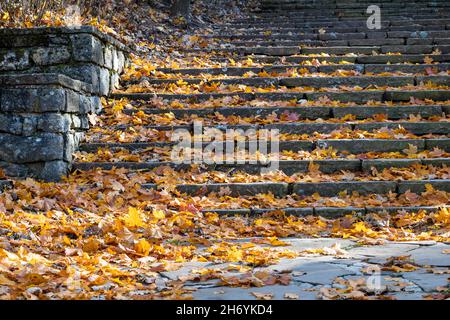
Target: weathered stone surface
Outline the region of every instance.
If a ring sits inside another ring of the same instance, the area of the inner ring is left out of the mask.
[[[57,111],[64,110],[66,106],[66,91],[62,89],[58,88],[53,89],[51,88],[41,88],[37,93],[39,96],[39,109],[35,109],[31,111],[42,112]]]
[[[107,96],[110,91],[110,85],[111,83],[110,74],[109,70],[108,70],[104,68],[100,68],[99,71],[99,86],[100,94]]]
[[[311,263],[298,266],[295,271],[297,272],[301,271],[305,271],[307,274],[296,277],[296,280],[306,283],[317,285],[324,285],[332,283],[337,277],[342,277],[348,275],[354,275],[358,273],[348,270],[338,265],[329,263],[317,263],[311,262]]]
[[[311,134],[315,132],[330,132],[337,129],[342,128],[350,128],[350,124],[338,123],[287,123],[285,124],[269,124],[264,126],[264,128],[269,129],[276,129],[280,130],[280,133],[305,134]]]
[[[335,54],[346,54],[353,53],[368,54],[372,54],[372,52],[379,52],[379,47],[374,46],[368,47],[347,47],[343,46],[345,47],[338,47],[306,48],[302,48],[302,54],[318,54],[322,53]]]
[[[444,180],[431,180],[409,181],[400,181],[398,185],[398,189],[400,193],[404,193],[408,190],[409,190],[414,193],[421,193],[425,191],[426,189],[426,184],[430,184],[434,189],[438,190],[442,190],[448,192],[450,191],[450,180],[442,179]]]
[[[69,51],[68,47],[62,46],[60,47],[56,47],[40,48],[34,49],[31,56],[33,61],[36,65],[44,66],[49,65],[66,63],[70,61],[71,55],[70,51]]]
[[[438,148],[448,152],[449,150],[450,152],[450,139],[446,139],[442,138],[444,139],[426,139],[425,141],[425,145],[426,149],[433,150],[434,148]]]
[[[252,214],[250,209],[203,209],[202,212],[206,213],[210,212],[212,213],[216,213],[220,215],[231,215],[229,216],[236,215],[243,215],[243,216]]]
[[[450,84],[450,76],[443,76],[435,75],[433,76],[417,76],[416,79],[418,84],[422,84],[433,83],[439,85],[449,86]]]
[[[443,253],[443,250],[447,249],[448,250],[450,246],[443,244],[438,244],[431,247],[421,247],[411,251],[409,251],[408,255],[410,254],[413,261],[418,264],[424,266],[431,266],[450,267],[450,260],[448,254]]]
[[[417,140],[409,139],[395,140],[373,139],[328,139],[326,140],[318,140],[317,145],[322,148],[327,148],[332,147],[335,149],[342,151],[346,151],[350,153],[355,154],[371,152],[394,152],[401,151],[408,148],[410,144],[417,147],[419,150],[423,150],[425,146],[424,140]]]
[[[201,185],[203,184],[177,185],[177,190],[182,193],[190,194],[191,195],[198,194],[202,194],[214,192],[218,193],[222,190],[229,188],[231,195],[237,196],[241,195],[255,195],[261,193],[271,193],[278,197],[284,197],[287,193],[288,185],[285,183],[268,183],[263,182],[259,183],[241,183],[223,184],[219,183],[215,184],[209,184]]]
[[[394,192],[396,187],[396,183],[392,181],[351,181],[347,182],[331,182],[309,183],[295,183],[293,186],[293,193],[301,195],[309,195],[317,193],[323,196],[335,196],[339,193],[346,190],[348,193],[357,192],[360,194],[385,194],[391,191]]]
[[[330,160],[318,160],[314,161],[315,165],[319,165],[319,171],[326,173],[331,173],[338,172],[342,170],[357,171],[361,169],[361,161],[357,159],[334,159]],[[289,175],[299,172],[305,172],[309,170],[310,160],[280,160],[276,165],[280,170]]]
[[[24,91],[19,89],[1,89],[1,96],[0,105],[1,111],[10,112],[19,112],[32,111],[39,108],[39,97],[37,89],[32,89]]]
[[[370,100],[377,101],[383,101],[384,91],[355,91],[353,92],[310,92],[306,93],[306,98],[309,100],[317,100],[321,98],[325,98],[326,97],[332,100],[337,100],[342,102],[346,102],[365,103]]]
[[[420,115],[425,118],[432,116],[437,116],[442,114],[442,106],[385,106],[387,107],[379,106],[362,106],[364,107],[357,106],[354,107],[337,107],[332,109],[334,117],[340,118],[345,116],[349,114],[355,115],[358,119],[362,119],[369,118],[376,114],[386,114],[389,119],[403,119],[408,118],[412,114],[416,115]]]
[[[2,49],[0,52],[0,71],[23,70],[28,68],[31,66],[30,61],[29,55],[29,51],[24,49],[16,50],[6,50]]]
[[[4,133],[0,135],[0,160],[16,163],[25,163],[43,161],[62,160],[64,145],[62,135],[51,133],[43,133],[28,137],[16,136]]]
[[[78,80],[88,83],[92,86],[96,93],[100,93],[100,73],[102,69],[100,66],[93,64],[86,63],[84,64],[60,65],[55,66],[51,66],[47,69],[53,73],[60,73],[72,78]]]
[[[9,71],[18,70],[36,73],[36,72],[47,73],[62,73],[91,84],[95,87],[97,92],[109,93],[111,89],[118,85],[117,76],[111,81],[110,77],[106,77],[106,70],[116,73],[121,73],[127,63],[129,49],[113,38],[103,34],[93,27],[84,26],[79,28],[62,27],[50,28],[17,29],[11,28],[0,30],[2,37],[0,47],[5,48],[0,51],[0,70]]]
[[[394,129],[398,128],[401,126],[411,133],[419,135],[423,135],[432,133],[435,134],[447,134],[450,130],[450,122],[445,122],[397,122],[387,123],[383,122],[363,123],[355,125],[355,129],[360,130],[368,131],[370,132],[384,127]]]
[[[71,36],[73,54],[75,61],[86,62],[93,62],[100,65],[104,64],[103,50],[101,41],[93,35],[89,34],[76,34]]]
[[[404,76],[388,77],[378,76],[374,77],[366,76],[357,76],[353,77],[309,77],[287,78],[280,78],[280,85],[291,87],[304,86],[320,88],[323,87],[335,87],[344,85],[345,86],[357,86],[366,87],[370,85],[375,85],[382,86],[388,83],[392,86],[399,86],[414,85],[414,77],[410,76]]]
[[[397,64],[369,64],[365,65],[365,71],[368,72],[378,73],[387,72],[394,72],[396,71],[408,73],[425,73],[427,68],[435,68],[439,71],[446,71],[450,67],[448,63],[441,63],[437,65],[431,65],[423,64],[419,65]]]
[[[367,207],[366,209],[367,213],[379,213],[386,212],[390,214],[394,215],[400,212],[405,212],[403,211],[409,212],[416,213],[422,210],[426,212],[435,212],[439,209],[435,207],[428,207],[420,206],[416,207],[412,206],[414,207]]]
[[[315,207],[314,209],[314,213],[315,215],[323,217],[332,219],[354,214],[364,215],[365,213],[365,208],[351,207]]]
[[[395,53],[399,52],[403,54],[424,54],[431,53],[433,50],[433,46],[425,45],[412,45],[400,46],[396,45],[394,46],[388,45],[386,45],[381,47],[381,52],[384,53]]]
[[[419,159],[365,159],[363,160],[362,161],[362,170],[367,172],[371,172],[372,168],[374,168],[378,170],[382,170],[386,168],[395,168],[408,167],[414,164],[421,164],[421,160]]]
[[[283,211],[286,215],[301,216],[307,216],[315,214],[313,208],[307,207],[305,208],[282,208],[272,209],[274,208],[268,209],[252,208],[251,210],[252,214],[256,215],[260,215],[268,212],[279,211]]]
[[[84,137],[84,132],[66,132],[64,135],[64,145],[65,145],[63,157],[64,160],[70,163],[73,161],[73,153],[77,150],[79,145],[81,141]]]
[[[68,174],[70,166],[69,163],[64,161],[59,160],[57,161],[50,161],[45,163],[43,170],[39,173],[37,177],[40,179],[47,181],[58,181],[64,176]]]
[[[1,90],[0,107],[0,159],[7,174],[20,177],[31,176],[50,181],[56,181],[68,172],[73,159],[71,155],[75,152],[89,125],[86,112],[98,112],[100,105],[100,100],[98,96],[90,96],[91,92],[83,91],[91,87],[61,75],[45,74],[26,75],[0,77]]]
[[[411,91],[402,91],[386,91],[385,95],[385,99],[389,101],[410,101],[411,97],[422,99],[429,99],[437,101],[444,101],[450,99],[450,90],[433,90]]]
[[[292,284],[287,286],[281,285],[275,285],[266,287],[244,288],[220,287],[221,288],[213,287],[201,287],[193,292],[193,298],[200,300],[238,300],[242,301],[249,300],[256,300],[256,298],[251,292],[255,292],[260,294],[269,293],[273,294],[273,299],[280,300],[285,299],[285,293],[294,293],[298,295],[300,300],[313,300],[317,297],[317,292],[311,290],[312,285],[304,284]]]
[[[437,287],[444,287],[448,285],[448,275],[444,274],[435,274],[430,272],[422,271],[413,271],[404,273],[403,278],[404,278],[414,283],[421,288],[424,292],[431,292],[436,291]]]
[[[111,69],[113,68],[113,47],[108,45],[106,45],[103,50],[104,62],[104,66],[105,64],[106,68]]]
[[[373,38],[371,39],[363,39],[349,40],[349,45],[352,46],[369,46],[373,45],[375,46],[394,45],[401,45],[405,44],[403,39],[399,39],[379,38]]]

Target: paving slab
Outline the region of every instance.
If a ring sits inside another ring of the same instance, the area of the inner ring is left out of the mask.
[[[416,263],[423,266],[431,266],[450,267],[450,254],[443,253],[443,250],[450,250],[450,245],[444,244],[439,243],[434,246],[426,247],[420,247],[413,250],[408,253],[415,262]]]
[[[414,283],[421,288],[424,292],[435,292],[437,287],[446,287],[449,283],[448,279],[450,274],[436,274],[428,272],[421,270],[418,271],[406,272],[402,274],[402,277]],[[448,267],[446,271],[449,271]]]
[[[254,300],[258,299],[251,293],[253,292],[261,294],[267,293],[273,295],[273,300],[284,300],[286,292],[298,295],[298,300],[316,300],[318,290],[314,291],[310,291],[313,286],[307,284],[301,283],[297,284],[295,283],[286,286],[278,285],[260,287],[250,288],[239,288],[223,287],[203,288],[193,292],[192,295],[194,299],[203,300]]]
[[[400,256],[409,255],[411,251],[421,247],[418,245],[409,244],[393,243],[388,243],[380,246],[359,246],[352,248],[348,250],[351,255],[359,255],[364,256],[370,258],[377,258],[375,259],[370,259],[369,262],[384,263],[386,259],[395,256]]]

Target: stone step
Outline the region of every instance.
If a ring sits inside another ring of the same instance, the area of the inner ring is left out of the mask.
[[[309,5],[295,6],[285,7],[275,6],[259,13],[258,17],[262,19],[268,19],[272,17],[277,18],[283,17],[292,18],[311,18],[316,15],[321,19],[337,19],[348,18],[351,14],[355,12],[359,15],[366,13],[365,9],[371,4],[364,4],[365,7],[349,8],[336,8],[335,6],[311,4]],[[437,16],[446,16],[448,3],[447,5],[433,6],[415,6],[408,8],[399,8],[401,7],[393,8],[383,8],[383,11],[386,11],[388,17],[392,17],[399,18],[414,15],[428,15],[433,14]],[[256,22],[250,18],[237,20],[236,22]],[[275,16],[278,12],[279,16]]]
[[[334,54],[338,55],[353,54],[363,54],[370,55],[374,53],[381,53],[396,52],[395,50],[401,50],[405,53],[429,53],[443,46],[408,46],[408,50],[413,52],[406,52],[405,46],[400,46],[396,47],[388,46],[350,47],[346,46],[314,47],[284,46],[260,46],[262,47],[254,46],[255,47],[235,46],[237,47],[223,48],[199,49],[187,49],[186,52],[221,52],[219,51],[228,52],[232,52],[243,55],[247,55],[251,54],[273,56],[291,56],[299,54]]]
[[[234,39],[251,40],[278,40],[282,39],[291,40],[329,40],[368,39],[393,38],[412,39],[416,38],[420,39],[433,38],[448,38],[448,34],[449,28],[441,24],[422,26],[409,22],[404,25],[398,26],[385,26],[380,29],[369,30],[366,25],[356,26],[347,25],[331,26],[307,26],[290,24],[287,26],[268,25],[264,27],[255,27],[247,26],[240,29],[223,28],[202,37],[209,43],[218,40],[230,40]]]
[[[422,42],[414,43],[419,41],[411,42],[410,39],[397,38],[395,39],[387,38],[383,39],[357,39],[335,40],[283,40],[267,41],[257,40],[253,41],[243,40],[234,40],[226,42],[216,42],[216,44],[225,48],[228,47],[241,47],[245,46],[252,47],[311,47],[326,47],[343,46],[356,47],[354,51],[360,46],[366,47],[369,46],[373,46],[394,45],[398,46],[410,44],[431,45],[447,44],[450,38],[446,38],[442,40],[434,40],[434,38],[426,39],[413,39],[416,40],[422,40]]]
[[[326,218],[339,218],[348,215],[357,214],[361,216],[372,213],[380,213],[385,212],[394,215],[400,212],[406,212],[415,213],[422,211],[429,213],[435,212],[439,210],[439,206],[406,206],[400,207],[386,206],[384,207],[296,207],[264,208],[257,208],[253,207],[249,208],[229,209],[209,209],[207,208],[202,210],[203,213],[215,213],[224,216],[232,216],[236,215],[251,216],[256,216],[275,211],[283,211],[286,215],[301,216],[320,216]]]
[[[379,90],[372,90],[368,91],[345,91],[339,92],[333,91],[325,92],[265,92],[245,93],[241,92],[219,93],[178,94],[142,93],[117,93],[110,95],[114,99],[118,99],[125,98],[129,100],[135,100],[150,101],[156,97],[167,101],[180,100],[185,100],[193,102],[200,102],[227,97],[237,97],[244,101],[249,101],[259,99],[270,101],[283,101],[296,99],[299,100],[304,99],[312,101],[327,98],[342,102],[352,102],[360,104],[366,103],[369,101],[390,101],[394,102],[403,101],[410,101],[411,97],[419,99],[428,99],[436,101],[443,101],[450,100],[450,90]]]
[[[321,196],[330,197],[336,196],[340,193],[346,191],[350,194],[356,192],[361,195],[396,193],[406,193],[409,189],[412,193],[415,191],[419,193],[425,191],[427,183],[437,190],[450,192],[450,180],[441,180],[400,181],[358,181],[303,183],[256,182],[254,183],[220,183],[198,184],[180,184],[176,186],[176,190],[182,194],[191,195],[206,195],[212,193],[218,193],[226,188],[229,192],[229,196],[251,196],[259,194],[266,194],[271,193],[276,197],[280,198],[289,195],[307,196],[317,193]],[[142,184],[142,187],[150,189],[156,189],[163,186],[151,183]]]
[[[268,41],[258,40],[254,41],[242,40],[233,40],[225,42],[216,41],[216,44],[224,48],[240,47],[244,46],[253,47],[292,47],[296,46],[301,47],[330,47],[341,46],[354,47],[356,52],[358,47],[381,46],[383,53],[387,52],[416,53],[430,53],[428,52],[422,52],[422,48],[428,49],[431,46],[450,45],[450,37],[446,37],[444,38],[382,38],[360,39],[327,40],[274,40]],[[424,47],[416,47],[420,45]]]
[[[243,32],[256,29],[269,31],[280,30],[298,31],[300,30],[308,32],[312,29],[317,28],[326,28],[331,31],[335,29],[346,28],[356,28],[361,31],[371,31],[367,29],[367,17],[359,19],[333,20],[319,19],[315,21],[300,17],[301,20],[292,20],[292,18],[285,18],[285,21],[268,19],[255,22],[251,22],[235,23],[231,25],[224,24],[218,26],[217,31],[224,31]],[[402,19],[394,16],[382,21],[380,30],[386,31],[398,27],[408,27],[407,30],[416,31],[426,30],[434,26],[440,28],[437,30],[448,30],[448,25],[450,24],[450,20],[448,16],[434,17],[436,19],[428,19],[433,16],[408,19]]]
[[[394,140],[372,139],[334,139],[318,140],[316,143],[319,148],[325,149],[330,147],[336,150],[349,152],[351,154],[358,154],[372,152],[402,152],[402,150],[408,149],[410,145],[416,146],[418,150],[432,150],[435,148],[439,148],[445,151],[450,151],[450,139],[408,139]]]
[[[385,127],[389,129],[396,129],[400,126],[407,130],[409,132],[417,135],[436,134],[450,134],[450,122],[421,122],[423,123],[416,122],[412,122],[392,123],[384,122],[382,123],[366,123],[356,124],[354,128],[357,130],[369,131],[370,132]]]
[[[450,75],[446,76],[401,76],[397,75],[393,76],[362,76],[346,76],[342,77],[336,76],[311,76],[289,77],[266,77],[232,78],[219,78],[208,80],[200,78],[161,79],[149,78],[147,80],[149,84],[154,85],[175,84],[181,80],[189,84],[196,84],[203,83],[210,84],[219,82],[223,84],[230,85],[240,84],[249,86],[268,87],[274,86],[277,87],[281,86],[290,87],[309,87],[318,88],[344,86],[358,86],[362,87],[375,86],[384,86],[388,83],[390,87],[414,85],[421,82],[425,83],[430,82],[441,85],[450,85]]]
[[[12,181],[3,179],[0,179],[0,193],[1,195],[2,191],[13,186]],[[0,166],[1,168],[1,163]]]
[[[398,90],[394,91],[388,90],[385,92],[384,99],[387,101],[410,101],[412,97],[419,99],[430,99],[436,101],[443,101],[450,100],[450,91],[446,90],[436,90],[414,91],[408,91]]]
[[[317,160],[311,161],[315,164],[319,166],[319,171],[329,174],[344,171],[371,173],[373,168],[380,171],[386,168],[407,168],[414,164],[431,165],[437,167],[445,165],[450,165],[450,158],[443,158],[441,159],[335,159]],[[287,175],[292,175],[296,173],[308,172],[311,160],[280,160],[266,163],[258,162],[253,164],[247,163],[212,163],[202,163],[201,166],[206,170],[213,170],[227,172],[235,172],[240,171],[252,174],[258,174],[269,168],[276,168]],[[155,162],[78,162],[73,165],[73,170],[85,171],[100,168],[107,170],[114,168],[125,168],[129,170],[152,170],[161,166],[167,166],[173,168],[178,171],[183,170],[190,170],[191,164],[181,164],[173,162],[153,161]]]
[[[314,40],[318,41],[345,40],[349,41],[364,40],[378,40],[383,39],[400,40],[424,40],[447,39],[450,37],[450,31],[441,26],[432,26],[419,28],[419,31],[414,25],[413,27],[409,26],[395,26],[375,31],[370,31],[366,28],[338,28],[334,29],[314,28],[303,29],[303,30],[292,28],[277,28],[262,29],[257,28],[253,29],[247,29],[240,31],[233,30],[234,33],[228,33],[225,31],[203,37],[209,42],[226,39],[230,43],[235,44],[240,41],[247,40],[246,44],[254,42],[276,42],[291,41]]]
[[[395,130],[401,127],[410,133],[418,135],[437,134],[445,135],[450,133],[450,121],[433,121],[411,122],[406,121],[386,122],[365,122],[361,123],[343,122],[305,122],[299,121],[297,122],[286,122],[272,123],[263,125],[257,124],[245,124],[237,125],[217,124],[205,125],[205,128],[215,128],[223,131],[227,129],[242,130],[260,130],[264,129],[273,130],[279,130],[280,133],[298,134],[329,133],[335,130],[343,129],[354,130],[359,130],[371,132],[384,128]],[[193,128],[192,124],[184,124],[182,125],[146,125],[142,127],[150,129],[155,129],[163,131],[171,131],[181,129],[192,132]],[[135,125],[118,125],[109,127],[114,130],[124,130]]]
[[[180,74],[181,77],[186,75],[191,76],[213,75],[240,76],[250,72],[257,74],[261,72],[274,73],[283,73],[293,68],[301,69],[305,68],[308,72],[313,73],[317,72],[324,73],[332,73],[341,70],[351,70],[359,72],[362,74],[367,73],[399,72],[408,73],[424,73],[428,70],[431,70],[436,73],[450,70],[450,63],[440,63],[438,64],[359,64],[343,64],[311,66],[298,64],[286,65],[277,65],[257,67],[240,67],[218,68],[203,68],[181,69],[159,69],[158,71],[168,74]],[[139,82],[143,79],[148,79],[145,77],[137,80],[134,82]]]
[[[216,33],[203,36],[206,41],[210,42],[214,40],[228,40],[279,41],[286,40],[290,41],[311,40],[320,40],[324,41],[333,40],[384,39],[388,38],[395,39],[444,39],[449,37],[450,30],[446,29],[445,25],[417,26],[412,26],[409,24],[405,26],[392,26],[377,30],[369,30],[366,26],[362,27],[322,27],[296,28],[292,27],[282,28],[276,28],[272,27],[264,28],[246,28],[241,30],[237,29],[216,31]]]
[[[351,4],[347,6],[343,5],[336,5],[336,6],[327,4],[321,5],[311,3],[309,4],[301,4],[303,5],[294,4],[272,5],[264,9],[267,9],[259,14],[273,14],[277,13],[289,15],[291,13],[296,11],[300,14],[307,16],[314,14],[327,14],[331,16],[333,15],[337,17],[345,17],[350,16],[354,13],[362,14],[366,14],[366,9],[370,4],[365,3],[363,4]],[[427,6],[413,5],[410,7],[405,8],[405,4],[386,4],[388,5],[380,4],[382,9],[391,15],[422,13],[446,13],[445,9],[448,7],[448,4],[442,4],[431,6]]]
[[[450,138],[442,138],[440,139],[400,139],[396,140],[380,139],[319,139],[315,141],[303,140],[283,140],[279,141],[279,150],[303,151],[312,151],[317,148],[326,149],[331,147],[339,152],[347,152],[350,154],[361,154],[371,152],[402,152],[402,150],[409,148],[409,145],[415,146],[418,151],[431,150],[438,148],[445,151],[450,152]],[[137,151],[153,147],[168,148],[176,145],[176,142],[150,142],[148,143],[87,143],[80,146],[80,151],[91,152],[96,152],[101,148],[113,150],[123,148],[132,151]],[[213,144],[218,145],[222,144],[222,150],[227,150],[226,146],[226,142],[216,142]],[[253,142],[249,141],[244,145],[238,147],[248,149],[248,144]],[[203,148],[212,143],[204,142],[202,146]],[[270,143],[268,143],[267,151],[271,151]]]
[[[325,119],[336,118],[341,118],[349,114],[353,115],[358,119],[363,119],[370,118],[378,114],[386,114],[387,118],[392,120],[405,119],[412,115],[419,115],[423,118],[427,118],[433,116],[441,116],[443,113],[450,114],[450,109],[439,105],[381,106],[363,106],[333,107],[320,106],[308,107],[244,107],[223,107],[209,108],[187,109],[164,109],[150,108],[130,110],[122,110],[127,114],[133,114],[139,111],[143,111],[147,114],[160,114],[171,113],[177,118],[182,118],[195,116],[204,117],[213,116],[217,114],[224,116],[256,117],[257,116],[263,118],[275,114],[279,117],[284,114],[295,114],[300,119],[306,119],[315,120],[319,118]]]
[[[450,54],[431,55],[415,54],[389,55],[379,54],[381,55],[367,55],[345,56],[322,56],[318,55],[308,56],[288,56],[283,58],[272,56],[253,56],[249,57],[255,62],[262,63],[270,63],[284,65],[287,63],[299,64],[316,60],[321,63],[333,64],[351,63],[370,65],[383,64],[417,63],[422,64],[426,56],[432,58],[434,62],[439,63],[446,62],[450,62]],[[228,59],[218,58],[217,60],[219,63],[224,62],[228,62]]]

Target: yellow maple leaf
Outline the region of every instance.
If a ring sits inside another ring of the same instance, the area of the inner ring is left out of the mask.
[[[141,213],[139,209],[133,207],[129,207],[128,210],[128,214],[124,217],[124,221],[127,227],[143,227],[145,224],[143,220],[142,221]]]
[[[153,210],[153,216],[157,219],[164,219],[166,217],[164,211],[160,210]]]
[[[152,248],[152,246],[149,242],[144,239],[140,239],[135,245],[135,251],[139,253],[146,256],[149,254]]]

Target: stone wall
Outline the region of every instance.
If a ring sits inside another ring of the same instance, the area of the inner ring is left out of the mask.
[[[99,95],[108,95],[119,83],[119,75],[124,69],[128,52],[127,47],[112,37],[100,32],[95,28],[88,26],[71,28],[67,27],[49,28],[45,27],[28,29],[0,29],[0,74],[34,73],[51,73],[64,74],[72,78],[89,83]]]
[[[91,27],[63,28],[0,29],[0,166],[8,176],[25,177],[34,177],[48,181],[57,181],[70,170],[73,159],[73,152],[77,150],[79,143],[83,140],[85,131],[89,129],[89,114],[98,113],[101,109],[100,97],[108,95],[119,83],[119,76],[125,67],[129,51],[123,44]]]
[[[48,181],[54,181],[67,174],[73,159],[72,153],[76,150],[86,131],[89,127],[88,114],[98,112],[101,107],[100,99],[95,93],[91,86],[63,75],[53,74],[26,74],[11,76],[0,76],[1,93],[0,102],[0,165],[5,171],[7,175],[21,177],[33,176]]]

